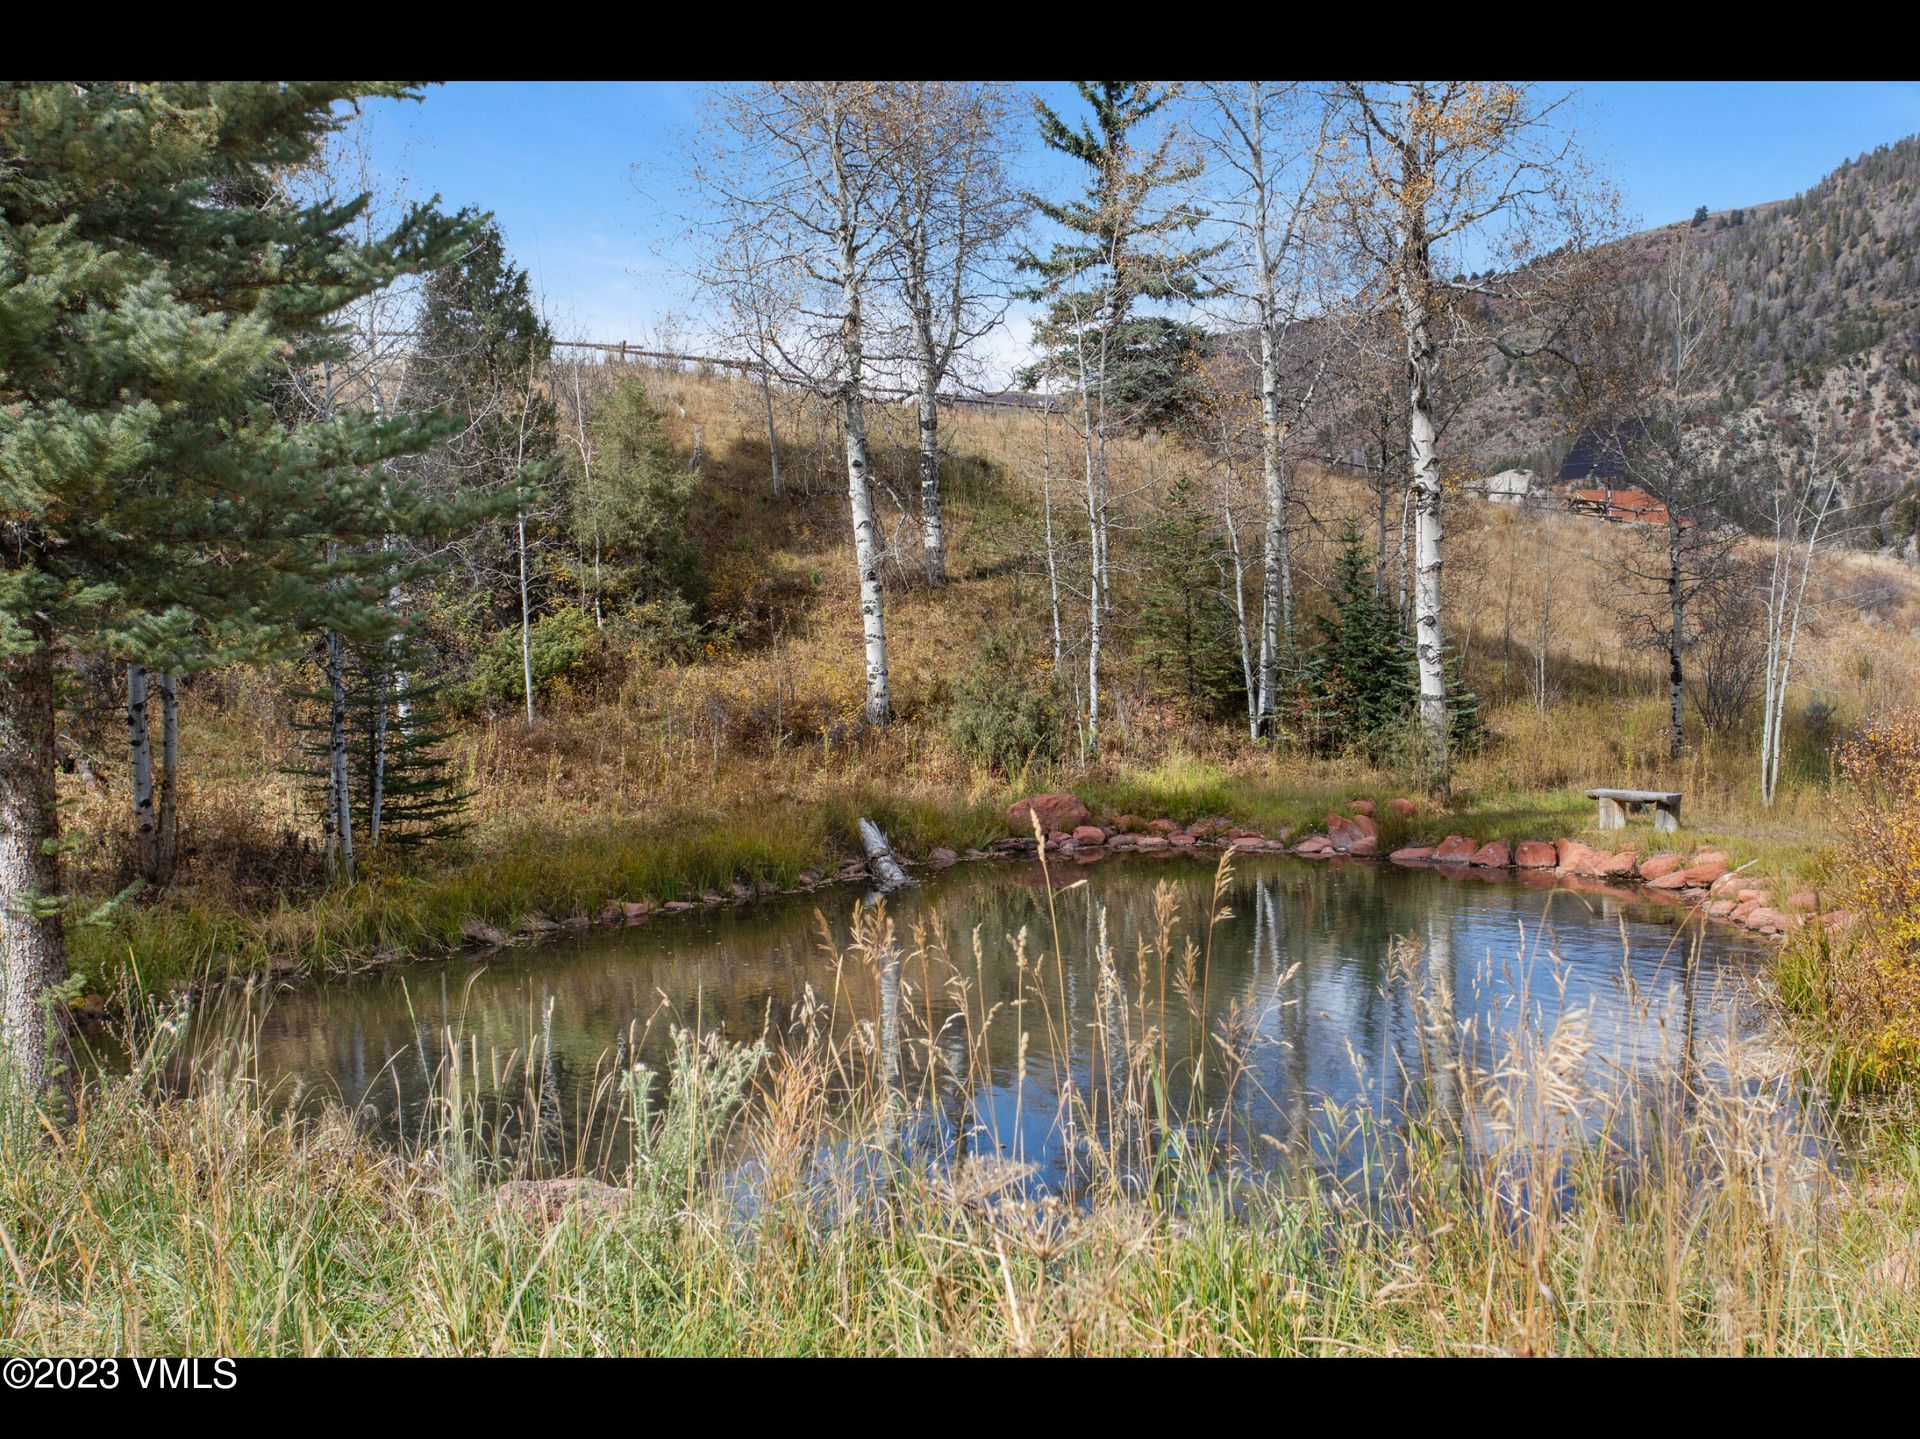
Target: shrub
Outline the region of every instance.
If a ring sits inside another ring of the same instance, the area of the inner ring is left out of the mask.
[[[988,634],[974,660],[956,682],[947,724],[956,744],[970,756],[1004,773],[1017,771],[1029,765],[1058,759],[1064,750],[1059,685],[1048,664],[1031,660],[1013,636],[997,631]]]
[[[537,697],[561,680],[576,686],[596,674],[601,656],[600,638],[591,617],[578,608],[566,606],[534,620],[528,638],[534,691]],[[501,629],[479,660],[473,682],[476,697],[502,701],[522,701],[525,690],[520,628],[516,625]]]
[[[1840,764],[1853,789],[1845,818],[1846,841],[1836,864],[1834,902],[1853,917],[1829,956],[1826,1002],[1843,1032],[1860,1044],[1867,1067],[1886,1076],[1920,1069],[1920,710],[1910,710],[1879,722],[1840,748]]]

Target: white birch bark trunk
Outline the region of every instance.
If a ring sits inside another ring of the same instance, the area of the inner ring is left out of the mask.
[[[891,718],[885,625],[884,595],[869,476],[870,462],[863,404],[857,392],[850,387],[843,397],[849,499],[859,581],[866,677],[866,719],[871,724],[884,726]]]
[[[526,720],[530,726],[535,722],[534,694],[530,644],[530,612],[525,518],[524,511],[518,511],[517,519],[518,583],[521,612],[521,641]]]
[[[1681,581],[1680,526],[1678,513],[1670,503],[1668,509],[1669,553],[1668,591],[1669,607],[1668,654],[1669,721],[1670,727],[1669,747],[1671,759],[1680,759],[1685,749],[1683,682],[1683,660],[1685,597]]]
[[[1423,312],[1409,328],[1410,400],[1409,453],[1413,477],[1415,572],[1414,576],[1415,640],[1419,679],[1419,713],[1427,757],[1441,790],[1449,785],[1448,720],[1445,686],[1442,611],[1442,543],[1441,482],[1435,447],[1435,426],[1430,392],[1433,355]]]
[[[346,710],[341,639],[337,631],[329,630],[326,636],[326,674],[330,695],[329,742],[329,798],[333,837],[334,860],[338,873],[351,883],[355,876],[355,868],[350,786],[345,729]]]
[[[947,578],[941,510],[937,397],[937,377],[930,364],[924,364],[918,394],[918,428],[922,546],[928,584],[935,588],[944,587]]]
[[[1049,403],[1043,409],[1042,454],[1042,479],[1045,552],[1049,586],[1053,671],[1057,677],[1063,673],[1064,659],[1060,591],[1050,488],[1050,432],[1051,408]]]

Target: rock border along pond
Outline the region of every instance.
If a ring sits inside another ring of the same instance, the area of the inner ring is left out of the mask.
[[[1534,884],[1666,901],[1780,941],[1810,919],[1837,931],[1851,919],[1842,910],[1820,913],[1816,894],[1807,886],[1747,875],[1718,850],[1662,851],[1642,858],[1636,849],[1602,850],[1571,838],[1479,842],[1451,833],[1434,845],[1407,845],[1380,856],[1375,802],[1360,798],[1324,818],[1324,832],[1299,835],[1285,826],[1269,836],[1216,815],[1186,824],[1121,814],[1097,823],[1092,810],[1071,792],[1051,792],[1018,799],[1005,811],[1009,835],[977,850],[934,849],[921,863],[939,869],[964,861],[1035,856],[1044,837],[1047,855],[1083,865],[1127,853],[1173,853],[1209,849],[1339,861],[1382,860],[1406,867],[1431,867]],[[706,891],[699,900],[614,901],[597,916],[601,926],[632,926],[659,916],[706,910],[874,878],[869,861],[851,858],[834,871],[803,871],[792,887],[734,881],[727,892]],[[461,926],[470,946],[492,951],[522,938],[536,942],[583,931],[595,922],[580,914],[559,922],[536,914],[513,935],[474,919]],[[1386,803],[1402,819],[1420,814],[1418,802],[1399,796]]]

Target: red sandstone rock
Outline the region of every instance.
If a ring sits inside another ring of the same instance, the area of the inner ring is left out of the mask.
[[[1688,886],[1686,870],[1674,870],[1658,876],[1647,882],[1647,889],[1666,892],[1678,891]]]
[[[1694,860],[1684,871],[1689,883],[1702,886],[1709,886],[1716,882],[1726,874],[1727,868],[1724,858],[1716,855],[1709,854],[1704,857],[1696,856]]]
[[[1333,847],[1327,836],[1311,835],[1294,847],[1292,852],[1298,855],[1311,857],[1333,853]]]
[[[1071,836],[1076,844],[1103,844],[1107,837],[1107,832],[1097,825],[1085,824],[1074,828]]]
[[[1484,868],[1506,868],[1511,866],[1511,853],[1508,845],[1503,841],[1496,840],[1481,846],[1471,857],[1469,863],[1474,866]]]
[[[1456,835],[1450,835],[1433,851],[1432,858],[1437,863],[1466,863],[1470,861],[1477,847],[1472,840]]]
[[[1160,835],[1171,835],[1179,826],[1168,818],[1159,818],[1150,822],[1149,829],[1154,833]]]
[[[1727,918],[1735,908],[1734,902],[1730,899],[1723,898],[1710,901],[1706,908],[1710,918],[1719,919]]]
[[[1389,808],[1402,818],[1410,818],[1417,813],[1418,807],[1415,801],[1402,797],[1389,800]]]
[[[1550,843],[1529,840],[1520,842],[1515,852],[1514,863],[1517,867],[1531,869],[1553,868],[1557,862],[1556,848]]]
[[[1348,852],[1361,840],[1377,834],[1372,821],[1363,815],[1350,818],[1337,814],[1330,814],[1326,817],[1327,837],[1334,850]]]
[[[1356,842],[1347,852],[1354,857],[1372,857],[1376,855],[1378,850],[1378,840],[1376,836],[1366,836]]]
[[[1565,837],[1555,841],[1558,870],[1570,873],[1582,873],[1581,866],[1590,863],[1594,853],[1588,846]]]
[[[1376,807],[1372,801],[1365,799],[1357,799],[1350,802],[1348,809],[1351,813],[1366,816],[1373,816],[1376,812]]]
[[[1033,816],[1037,814],[1044,830],[1071,830],[1091,821],[1090,810],[1075,796],[1065,791],[1032,796],[1018,801],[1007,807],[1006,820],[1010,833],[1023,837],[1031,836],[1033,831]]]
[[[1152,834],[1138,838],[1136,847],[1142,851],[1153,850],[1163,850],[1169,848],[1169,840],[1162,834]]]
[[[1425,863],[1431,860],[1435,850],[1430,846],[1406,846],[1392,852],[1389,857],[1392,861],[1405,864]]]
[[[1746,915],[1743,922],[1750,928],[1776,933],[1783,932],[1786,927],[1786,917],[1776,910],[1763,906],[1757,906]]]
[[[1617,853],[1607,854],[1595,851],[1591,853],[1589,867],[1585,872],[1596,878],[1611,879],[1630,879],[1636,871],[1637,851],[1625,850]]]
[[[1684,862],[1679,855],[1669,852],[1653,855],[1639,865],[1639,872],[1642,879],[1649,881],[1657,880],[1670,873],[1683,867]]]

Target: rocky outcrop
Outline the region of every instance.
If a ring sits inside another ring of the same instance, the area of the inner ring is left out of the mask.
[[[1558,863],[1556,847],[1550,843],[1529,840],[1520,842],[1515,852],[1514,861],[1516,867],[1527,869],[1551,869]]]

